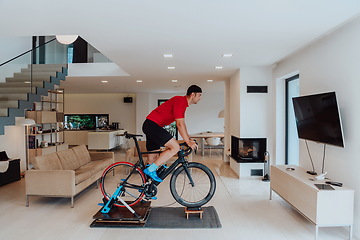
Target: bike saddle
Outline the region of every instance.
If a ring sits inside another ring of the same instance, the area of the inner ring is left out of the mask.
[[[143,137],[143,135],[131,134],[127,132],[124,133],[126,138],[131,139],[129,138]]]

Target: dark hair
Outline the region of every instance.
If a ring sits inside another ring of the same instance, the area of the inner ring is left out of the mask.
[[[190,96],[191,94],[192,93],[202,93],[202,90],[199,86],[195,85],[191,85],[187,90],[187,94],[185,95]]]

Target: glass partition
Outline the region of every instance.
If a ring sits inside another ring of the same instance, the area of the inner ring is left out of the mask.
[[[33,48],[3,63],[0,63],[0,83],[5,82],[7,87],[9,87],[8,93],[21,93],[20,100],[25,100],[27,99],[26,93],[35,93],[35,87],[42,87],[43,81],[48,81],[50,80],[49,76],[44,76],[35,68],[44,66],[44,64],[63,64],[65,67],[68,62],[68,45],[64,45],[55,40],[55,36],[42,37],[45,39],[44,43],[33,47]],[[12,99],[12,96],[3,95],[1,98],[7,100],[18,100],[20,98]],[[18,88],[20,89],[13,89]]]

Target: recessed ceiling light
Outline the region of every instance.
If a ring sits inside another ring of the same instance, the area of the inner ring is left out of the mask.
[[[172,80],[170,80],[174,83],[178,82],[178,80],[174,80],[176,79]]]
[[[108,83],[108,81],[107,80],[103,80],[100,82],[104,83]]]
[[[232,54],[230,53],[225,53],[221,56],[224,57],[232,57]]]
[[[223,67],[221,66],[216,66],[215,69],[223,69]]]
[[[136,82],[140,83],[144,82],[141,80],[136,80]]]
[[[28,84],[32,83],[29,81],[24,81],[24,83]]]
[[[167,67],[167,69],[172,70],[176,68],[173,66],[169,66],[171,67]]]
[[[163,57],[166,58],[172,58],[173,56],[173,54],[163,54]]]
[[[213,80],[207,80],[207,82],[213,82]]]

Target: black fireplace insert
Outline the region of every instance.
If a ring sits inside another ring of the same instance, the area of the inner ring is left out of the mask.
[[[237,161],[238,162],[264,162],[265,160],[266,144],[266,138],[239,138],[235,136],[231,136],[231,157]]]

